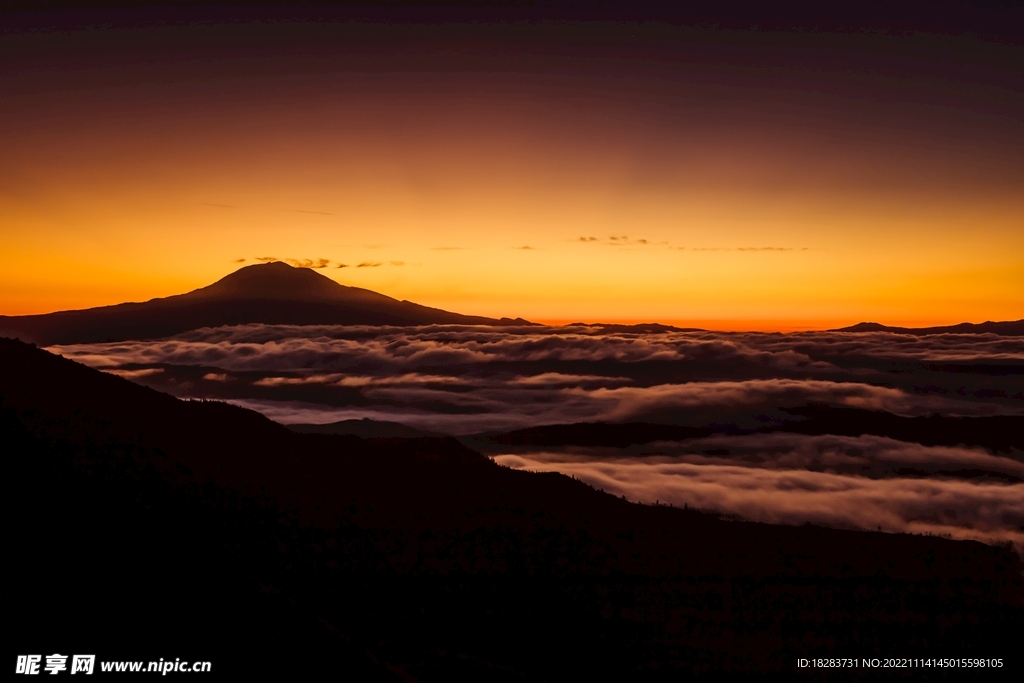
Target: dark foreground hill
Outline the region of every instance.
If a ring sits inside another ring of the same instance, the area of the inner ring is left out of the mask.
[[[295,433],[254,413],[222,403],[181,401],[12,340],[0,340],[0,438],[4,444],[7,560],[2,598],[10,653],[97,653],[99,660],[176,658],[213,661],[213,671],[234,678],[255,673],[293,679],[328,676],[356,680],[465,680],[666,679],[698,674],[794,672],[797,657],[1007,657],[1024,624],[1020,560],[1008,549],[926,537],[730,522],[693,511],[630,504],[560,475],[506,470],[450,438],[366,439],[350,436]]]
[[[198,328],[255,323],[307,325],[413,325],[436,324],[497,325],[529,324],[526,320],[498,319],[463,315],[395,299],[362,288],[343,286],[309,268],[295,268],[281,261],[245,267],[206,287],[184,294],[143,302],[26,316],[0,316],[0,334],[47,346],[55,344],[85,343],[159,338]]]

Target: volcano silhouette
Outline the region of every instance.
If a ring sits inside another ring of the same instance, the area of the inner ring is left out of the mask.
[[[463,315],[392,298],[366,289],[341,285],[309,268],[295,268],[281,261],[244,267],[208,286],[183,294],[143,302],[26,316],[0,316],[0,336],[16,337],[42,346],[160,338],[199,328],[256,323],[307,325],[393,325],[406,326],[434,324],[503,325],[532,324],[522,319],[492,318]]]

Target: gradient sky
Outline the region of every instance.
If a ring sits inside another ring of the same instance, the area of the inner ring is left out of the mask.
[[[340,282],[459,312],[547,321],[660,321],[728,328],[794,329],[874,320],[892,324],[936,324],[1024,317],[1024,62],[1019,43],[960,31],[896,31],[865,27],[841,31],[707,27],[661,21],[457,19],[335,11],[301,15],[296,11],[230,21],[208,14],[130,12],[67,16],[9,15],[0,39],[0,314],[27,314],[160,297],[203,286],[260,257],[328,264],[320,272]]]

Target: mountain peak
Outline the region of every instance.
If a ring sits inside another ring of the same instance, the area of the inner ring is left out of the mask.
[[[334,301],[339,299],[390,302],[395,299],[365,289],[342,285],[310,268],[294,267],[284,262],[277,261],[243,267],[208,286],[193,291],[183,296],[198,299],[218,298],[223,299],[262,299],[279,300]]]

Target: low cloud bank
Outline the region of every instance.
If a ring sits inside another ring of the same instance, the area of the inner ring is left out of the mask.
[[[995,543],[1012,542],[1018,551],[1024,554],[1024,484],[1006,484],[937,477],[929,478],[898,477],[877,479],[845,473],[687,462],[683,459],[612,459],[598,460],[544,452],[531,454],[507,454],[494,456],[495,461],[505,466],[533,471],[555,471],[576,477],[600,489],[638,502],[683,505],[735,515],[753,521],[799,525],[807,522],[841,528],[930,534]]]
[[[762,434],[732,435],[721,434],[687,441],[654,443],[631,447],[627,454],[653,462],[658,459],[701,464],[741,466],[778,470],[807,470],[874,478],[901,476],[909,472],[942,476],[998,479],[1007,482],[1024,482],[1024,453],[997,456],[979,447],[954,446],[927,446],[874,435],[849,436],[827,435],[809,435],[781,432]],[[588,458],[587,449],[575,448],[572,453]],[[594,453],[597,459],[605,458],[608,453]]]
[[[985,361],[1024,368],[1024,338],[989,335],[936,335],[921,337],[883,333],[800,333],[796,334],[718,333],[695,331],[642,332],[617,330],[613,333],[594,326],[499,328],[476,326],[371,327],[365,326],[278,326],[257,324],[195,330],[164,340],[52,347],[64,355],[102,356],[121,362],[167,362],[176,363],[219,362],[227,369],[341,368],[356,361],[375,360],[392,367],[467,362],[588,362],[611,361],[626,363],[699,361],[717,369],[720,363],[746,362],[758,367],[816,374],[875,368],[879,361],[916,361],[936,363]]]
[[[573,382],[574,387],[550,381],[532,382],[516,378],[480,378],[408,373],[392,377],[335,374],[288,377],[274,376],[253,380],[249,390],[288,390],[278,395],[279,400],[310,404],[298,411],[283,407],[270,417],[283,422],[330,421],[334,418],[309,419],[310,411],[331,415],[361,413],[355,417],[387,416],[388,420],[462,435],[487,430],[594,421],[614,422],[654,421],[692,426],[718,425],[750,429],[794,419],[782,411],[784,407],[819,402],[915,415],[953,407],[965,410],[958,402],[931,396],[917,397],[898,390],[857,383],[787,380],[753,380],[742,382],[700,382],[639,387],[607,387],[619,381],[612,378],[560,378],[559,383]],[[228,396],[232,400],[260,399],[251,404],[264,413],[273,398],[265,396]],[[229,386],[212,387],[212,391],[243,391],[237,382]],[[348,400],[349,406],[339,406],[337,402]],[[983,406],[965,406],[980,410]]]

